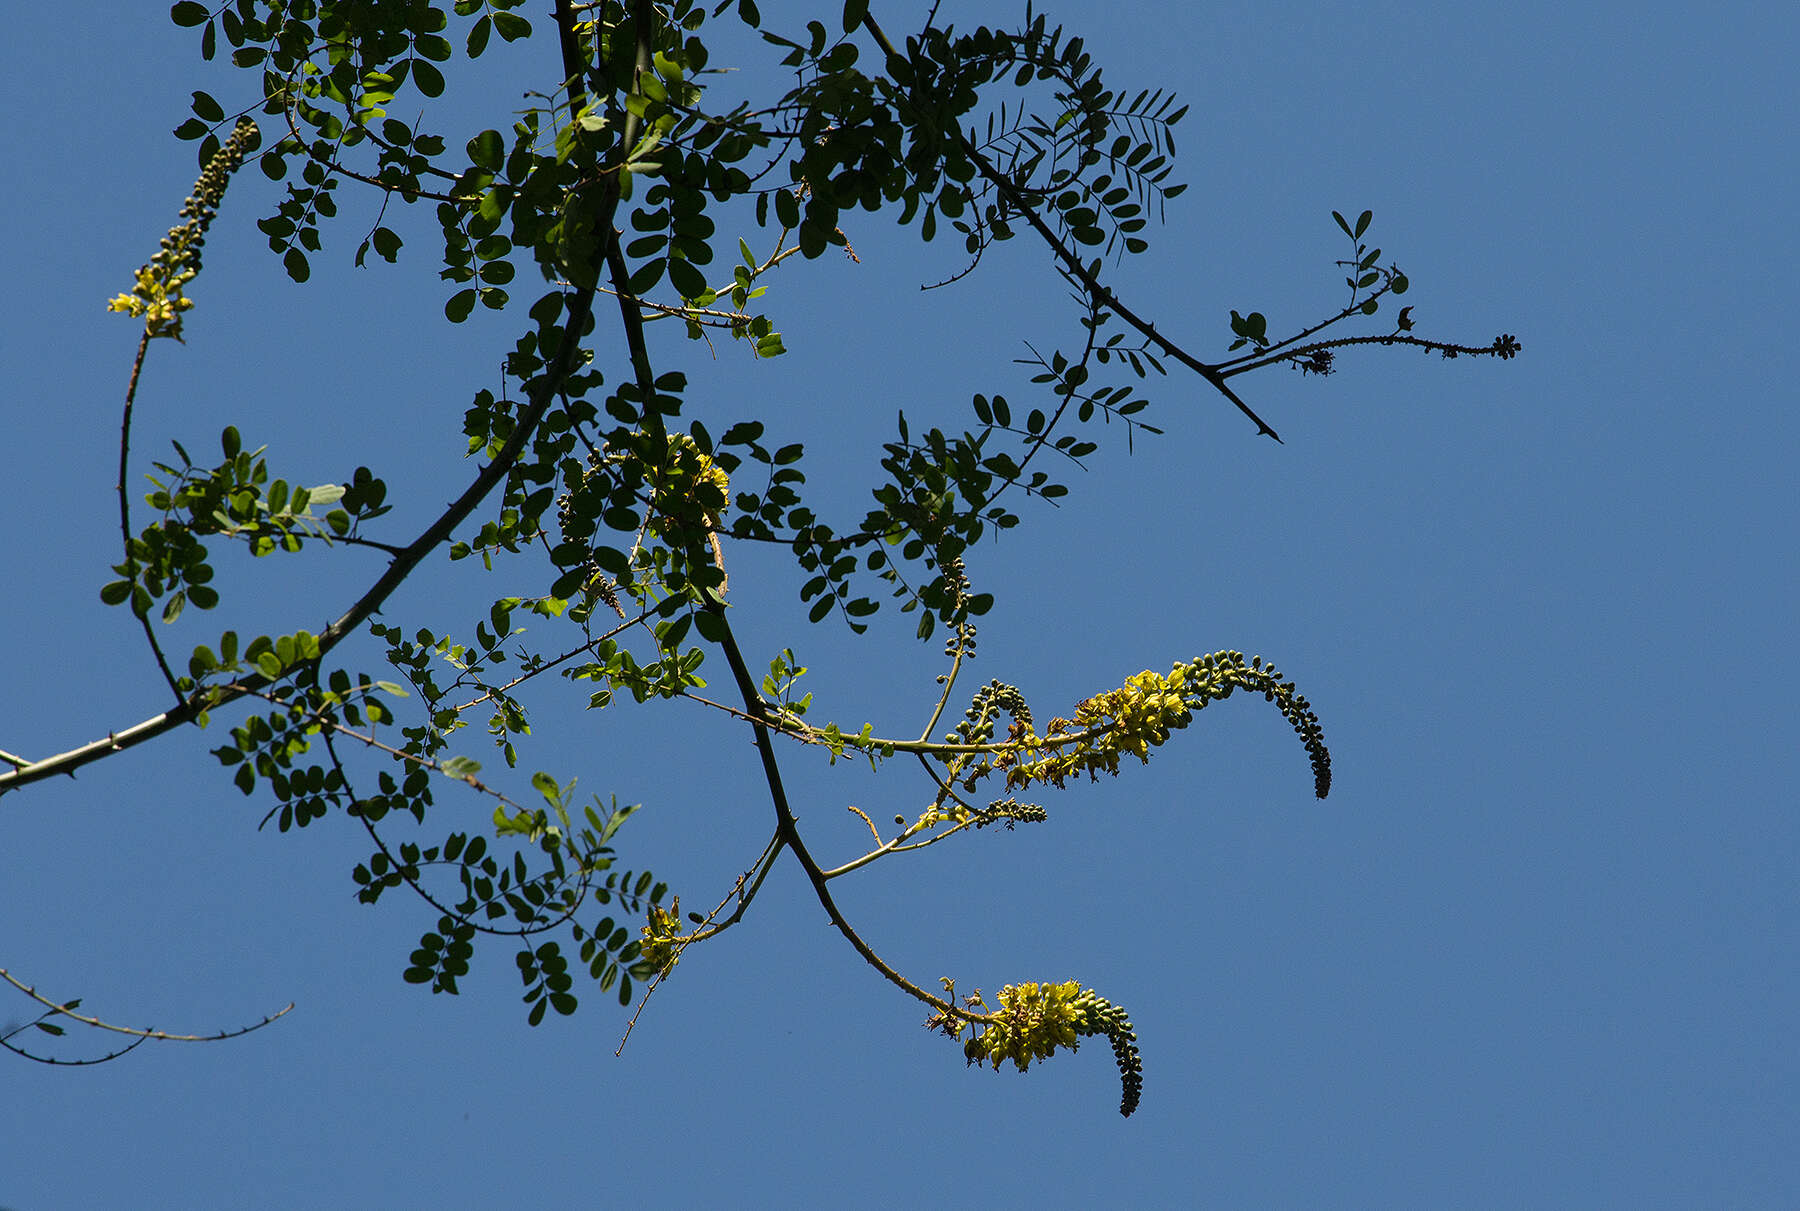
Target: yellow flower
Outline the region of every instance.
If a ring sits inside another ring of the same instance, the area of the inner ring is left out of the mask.
[[[240,165],[257,132],[253,120],[241,118],[231,136],[210,160],[180,212],[185,221],[171,230],[150,263],[137,269],[132,293],[117,295],[108,302],[106,309],[145,319],[147,336],[181,338],[181,314],[194,306],[182,288],[198,274],[206,231],[223,195],[231,173]]]

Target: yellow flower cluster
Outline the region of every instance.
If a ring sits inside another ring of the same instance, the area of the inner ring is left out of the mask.
[[[669,518],[679,517],[688,503],[699,504],[709,523],[716,525],[720,514],[729,500],[729,476],[710,456],[702,452],[692,438],[684,434],[670,436],[670,461],[658,477],[655,494],[658,510]]]
[[[1019,1071],[1026,1071],[1033,1059],[1048,1059],[1059,1047],[1077,1051],[1081,1037],[1107,1036],[1122,1080],[1121,1115],[1130,1116],[1140,1103],[1143,1081],[1143,1067],[1134,1029],[1125,1011],[1074,980],[1057,984],[1027,983],[1003,988],[998,995],[999,1009],[982,1018],[976,1034],[964,1043],[965,1057],[970,1064],[991,1063],[996,1071],[1004,1060],[1011,1059]],[[952,1014],[939,1014],[926,1024],[955,1036],[961,1033],[961,1025]],[[971,1007],[982,1004],[979,992],[967,1000]],[[953,984],[945,980],[946,989],[953,992]]]
[[[1021,761],[1007,769],[1007,787],[1011,789],[1042,781],[1062,788],[1070,776],[1084,772],[1096,780],[1101,772],[1117,775],[1121,755],[1130,754],[1147,763],[1150,749],[1167,741],[1171,731],[1187,727],[1193,712],[1183,694],[1190,670],[1178,663],[1167,678],[1147,669],[1129,678],[1121,688],[1090,697],[1077,704],[1074,721],[1053,718],[1043,739],[1027,734],[1020,739],[1020,750],[1027,754],[1043,750],[1043,741],[1074,734],[1082,738]]]
[[[641,950],[643,957],[656,966],[659,975],[667,976],[677,963],[683,944],[677,940],[683,931],[679,911],[679,897],[667,911],[653,904],[648,910],[647,924],[642,928],[643,940]]]
[[[148,334],[153,337],[168,336],[180,340],[180,313],[191,308],[194,302],[182,292],[182,287],[195,276],[196,270],[190,267],[171,273],[166,267],[154,264],[141,267],[136,274],[136,283],[132,293],[115,296],[108,304],[108,310],[145,318]],[[177,228],[170,236],[180,233],[184,229]]]
[[[1053,718],[1040,738],[1030,727],[1016,725],[1009,739],[1015,748],[996,759],[993,767],[1005,769],[1009,790],[1043,781],[1062,788],[1069,777],[1085,772],[1096,781],[1101,771],[1117,775],[1121,755],[1130,754],[1147,763],[1150,749],[1165,742],[1172,731],[1186,727],[1197,710],[1240,689],[1258,693],[1276,705],[1305,744],[1312,761],[1317,797],[1326,798],[1330,784],[1330,760],[1317,718],[1306,699],[1270,664],[1236,651],[1222,651],[1174,665],[1166,677],[1145,669],[1118,688],[1077,703],[1074,721]]]
[[[219,151],[211,157],[181,211],[182,222],[168,233],[151,262],[137,270],[133,291],[111,298],[107,309],[145,319],[147,336],[181,338],[181,315],[194,305],[184,292],[185,285],[198,275],[206,231],[224,194],[231,173],[239,167],[258,133],[254,121],[244,116]]]
[[[1003,987],[998,995],[999,1006],[981,1033],[964,1043],[965,1055],[971,1063],[990,1062],[996,1070],[1004,1060],[1010,1059],[1021,1072],[1026,1070],[1033,1059],[1047,1059],[1059,1048],[1075,1049],[1088,1024],[1083,990],[1078,980],[1055,984],[1028,983]]]

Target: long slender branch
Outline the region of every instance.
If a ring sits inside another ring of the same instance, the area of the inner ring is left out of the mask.
[[[712,937],[740,921],[772,868],[775,860],[787,843],[778,831],[770,840],[759,857],[749,870],[737,880],[732,892],[728,893],[707,917],[706,922],[692,934],[680,940],[685,945]],[[738,902],[732,913],[722,920],[713,920],[735,896]]]
[[[852,872],[885,857],[895,854],[916,851],[936,844],[972,826],[973,821],[956,824],[940,833],[935,833],[920,841],[903,843],[897,838],[838,867],[822,872],[825,879],[832,879]]]
[[[1283,356],[1272,356],[1320,331],[1360,312],[1370,300],[1378,299],[1392,290],[1394,280],[1391,276],[1365,298],[1353,298],[1352,302],[1338,313],[1283,340],[1218,364],[1222,376],[1230,377],[1272,362],[1296,355],[1300,351],[1291,351]]]
[[[942,757],[997,755],[1020,752],[1020,746],[1013,742],[962,743],[896,739],[874,736],[865,740],[860,736],[839,731],[838,740],[844,747],[861,751],[898,752]],[[767,727],[773,732],[804,744],[829,747],[833,742],[825,730],[800,721],[790,723],[782,718],[772,718],[765,712],[761,717],[684,689],[682,697],[708,707],[714,708],[741,720]],[[1034,737],[1034,747],[1052,750],[1102,737],[1120,727],[1121,721],[1114,720],[1081,730]]]
[[[57,1003],[38,992],[36,988],[23,982],[4,968],[0,968],[0,978],[52,1012],[48,1016],[65,1016],[93,1028],[130,1036],[142,1040],[203,1042],[223,1040],[244,1035],[267,1025],[294,1009],[293,1002],[251,1025],[204,1035],[177,1034],[151,1029],[120,1026],[98,1018],[74,1012],[72,1004]],[[0,1037],[0,1042],[9,1039],[17,1030]],[[68,1063],[75,1061],[49,1061]]]
[[[1470,346],[1395,333],[1340,337],[1313,342],[1269,356],[1259,356],[1256,360],[1228,372],[1234,374],[1257,369],[1282,361],[1296,361],[1318,351],[1358,345],[1409,346],[1440,353],[1448,357],[1463,356],[1497,356],[1505,358],[1518,349],[1517,342],[1508,346],[1504,337],[1489,346]]]
[[[492,699],[495,694],[504,694],[526,681],[551,671],[579,655],[590,650],[596,645],[648,620],[654,611],[646,609],[635,618],[626,620],[600,635],[589,639],[579,646],[546,662],[539,664],[503,685],[490,687],[481,696],[453,708],[459,715]]]
[[[911,996],[943,1012],[962,1015],[955,1005],[918,987],[886,963],[849,924],[833,900],[825,873],[807,849],[788,800],[770,740],[765,708],[730,628],[724,605],[712,600],[706,605],[720,629],[720,643],[748,712],[758,719],[753,730],[766,781],[775,808],[779,833],[802,867],[832,925],[877,972]]]
[[[135,355],[128,381],[122,412],[119,448],[117,491],[124,561],[128,567],[135,564],[131,552],[132,534],[127,483],[131,429],[137,389],[151,339],[150,326],[146,324]],[[163,652],[147,613],[137,614],[134,592],[131,603],[133,612],[138,618],[155,661],[179,704],[184,701],[184,696]]]
[[[152,1040],[148,1037],[139,1036],[124,1046],[101,1055],[79,1059],[64,1059],[39,1055],[15,1044],[10,1041],[16,1031],[0,1037],[0,1046],[23,1058],[47,1065],[60,1067],[93,1066],[117,1059]],[[57,1014],[47,1010],[37,1021],[41,1022]]]
[[[950,696],[953,691],[964,660],[965,650],[960,637],[954,651],[951,668],[943,677],[944,689],[930,717],[919,736],[920,742],[928,742],[938,724]]]
[[[676,955],[695,942],[715,936],[741,920],[750,902],[768,874],[785,843],[778,832],[770,841],[751,869],[740,875],[733,888],[706,917],[701,925],[693,934],[674,940],[677,946]],[[674,968],[672,961],[651,979],[628,1023],[614,1054],[620,1056],[649,1000]],[[714,921],[735,896],[738,905],[729,917],[721,921]]]

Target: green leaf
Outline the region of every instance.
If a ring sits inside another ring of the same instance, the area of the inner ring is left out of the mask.
[[[307,281],[310,275],[310,268],[306,257],[300,249],[290,247],[284,255],[283,264],[288,275],[295,283],[303,283]]]
[[[179,27],[192,27],[200,25],[209,20],[210,13],[206,6],[193,0],[182,0],[171,8],[171,21]]]
[[[469,140],[467,144],[467,151],[473,164],[490,172],[499,172],[503,166],[505,154],[505,146],[503,138],[497,130],[489,129],[483,131]]]
[[[846,34],[854,32],[862,23],[868,11],[868,0],[846,0],[843,11],[842,24],[843,30]]]
[[[470,59],[479,58],[487,46],[492,28],[492,22],[490,16],[484,14],[471,29],[466,42],[466,51]]]
[[[496,28],[505,41],[511,42],[530,36],[531,26],[528,20],[513,13],[503,12],[495,12],[494,19]]]
[[[631,291],[637,294],[645,294],[660,282],[667,266],[667,261],[659,258],[644,263],[632,272],[628,284]]]
[[[371,234],[371,239],[376,252],[390,263],[394,263],[403,242],[400,236],[388,228],[377,226]]]
[[[1352,238],[1359,239],[1367,230],[1372,220],[1372,210],[1365,210],[1358,218]]]
[[[442,763],[441,770],[445,775],[455,778],[468,778],[479,772],[481,768],[481,763],[471,758],[460,756],[449,758]]]
[[[119,580],[108,583],[101,588],[100,597],[103,603],[110,606],[116,606],[126,601],[131,594],[132,586],[131,582],[126,580]]]
[[[718,643],[723,641],[725,634],[724,622],[710,611],[702,611],[695,616],[694,628],[700,636],[710,642]]]
[[[217,123],[224,120],[224,112],[222,106],[208,94],[202,91],[193,91],[191,107],[196,116],[209,123]]]
[[[477,296],[476,289],[468,288],[455,293],[445,305],[445,315],[452,323],[460,323],[466,320],[472,312]]]
[[[707,291],[707,283],[701,271],[688,261],[677,257],[670,259],[667,270],[670,283],[685,299],[694,299]]]
[[[791,191],[783,189],[775,193],[775,208],[777,220],[782,227],[789,229],[797,227],[801,221],[798,200]]]
[[[411,61],[413,79],[425,96],[434,98],[442,95],[445,88],[445,82],[441,72],[434,66],[423,59],[416,58]]]

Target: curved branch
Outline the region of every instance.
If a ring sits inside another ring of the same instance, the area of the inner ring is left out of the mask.
[[[26,1058],[52,1065],[80,1066],[102,1063],[120,1056],[149,1041],[212,1042],[239,1037],[262,1028],[288,1013],[296,1006],[292,1003],[250,1025],[207,1034],[177,1034],[153,1029],[121,1026],[96,1017],[74,1012],[79,1000],[61,1003],[49,999],[4,968],[0,968],[0,978],[44,1007],[47,1011],[36,1020],[0,1035],[0,1046]],[[66,1017],[95,1029],[130,1036],[134,1041],[127,1046],[103,1056],[80,1060],[68,1060],[36,1055],[10,1042],[13,1037],[34,1026],[40,1026],[52,1017]]]
[[[788,800],[770,740],[765,706],[737,645],[722,604],[710,599],[705,606],[720,628],[720,643],[746,708],[756,721],[752,727],[765,778],[776,811],[778,833],[801,865],[832,925],[838,930],[865,961],[890,982],[918,1000],[944,1013],[968,1017],[959,1007],[916,986],[884,961],[851,927],[838,908],[828,887],[826,875],[807,849]]]
[[[127,483],[131,429],[137,388],[151,338],[150,330],[147,326],[140,340],[129,377],[122,412],[119,450],[117,491],[124,560],[129,566],[132,562],[131,550],[132,536]],[[184,698],[176,678],[171,670],[147,614],[137,615],[158,668],[180,704]]]

